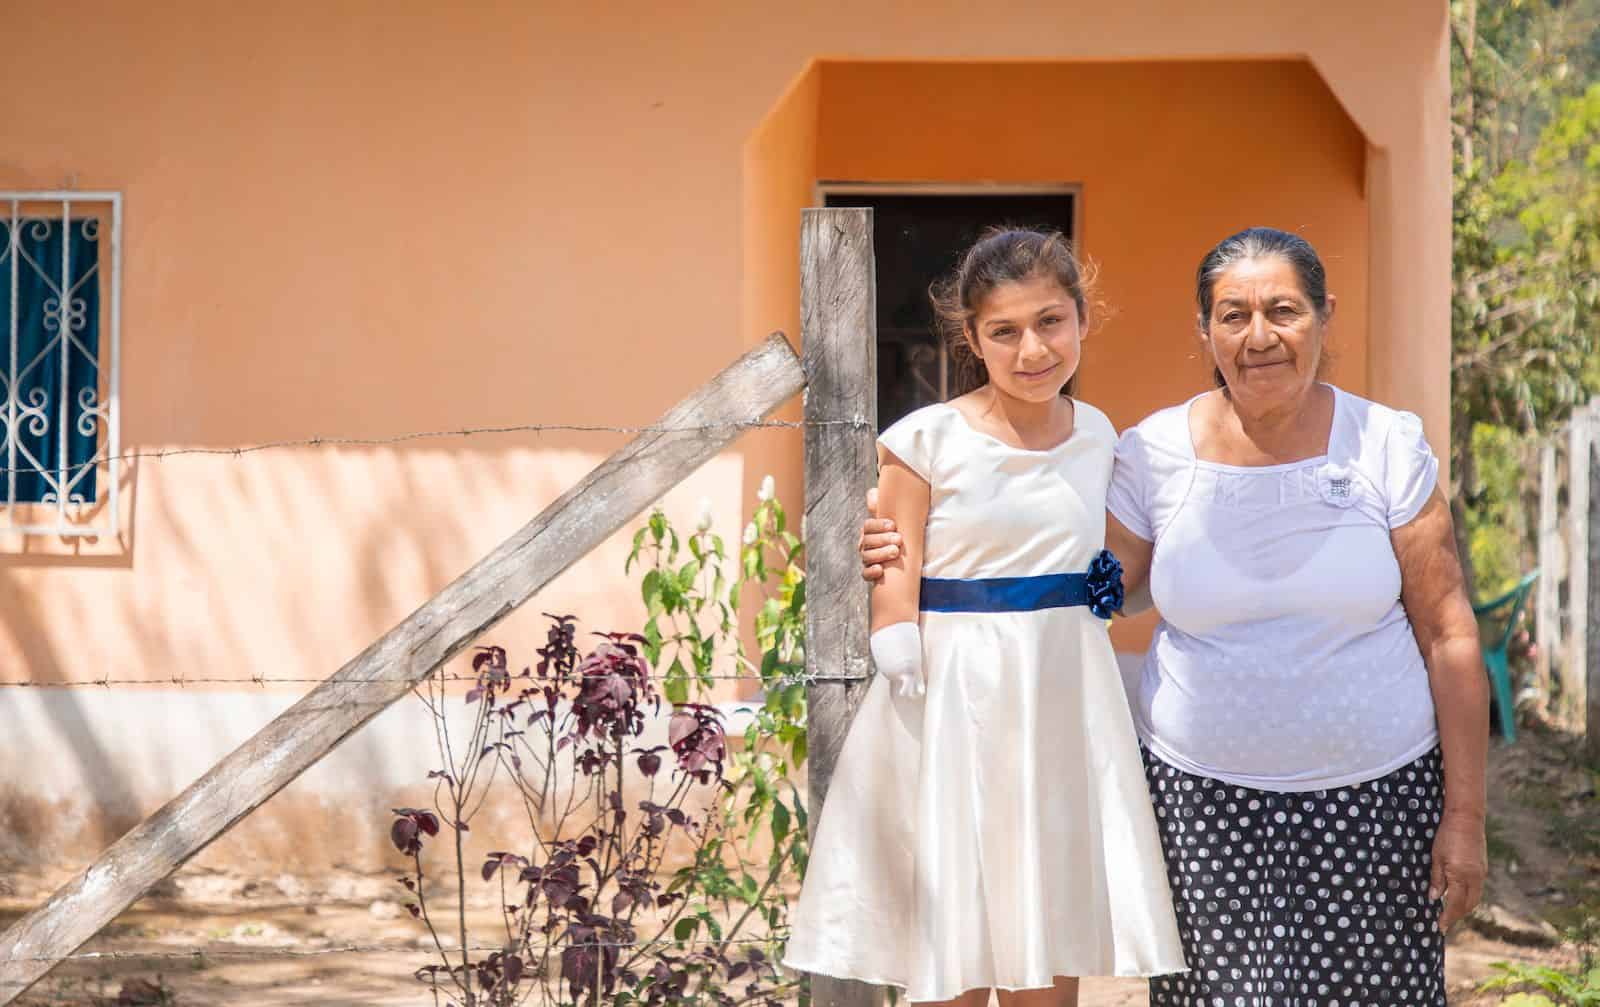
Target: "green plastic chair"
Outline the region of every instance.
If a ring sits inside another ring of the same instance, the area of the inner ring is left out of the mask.
[[[1515,740],[1515,712],[1509,668],[1508,647],[1518,625],[1518,618],[1539,575],[1536,569],[1523,577],[1516,586],[1502,596],[1473,606],[1473,613],[1481,618],[1492,617],[1502,610],[1506,610],[1505,628],[1495,641],[1482,643],[1483,656],[1491,686],[1493,720],[1498,726],[1500,735],[1509,743]]]

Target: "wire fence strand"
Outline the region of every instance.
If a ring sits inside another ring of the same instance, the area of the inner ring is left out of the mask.
[[[199,446],[162,448],[105,454],[66,466],[0,465],[0,481],[12,474],[52,475],[143,461],[163,462],[181,458],[239,459],[268,452],[304,449],[383,448],[424,441],[525,434],[624,435],[632,436],[713,434],[834,427],[875,433],[874,426],[859,414],[852,419],[803,421],[764,419],[715,423],[624,425],[568,423],[524,423],[410,431],[384,436],[312,436],[223,447]],[[440,954],[508,952],[536,958],[573,947],[631,949],[731,948],[737,946],[774,946],[786,939],[785,933],[721,940],[702,938],[613,941],[584,941],[577,945],[531,945],[481,944],[439,946],[424,935],[405,943],[334,943],[312,947],[293,945],[240,946],[235,938],[222,947],[198,946],[181,950],[116,948],[47,955],[16,955],[13,949],[0,949],[0,963],[149,962],[171,961],[200,962],[210,959],[291,960],[343,955],[373,955],[438,959]],[[231,677],[175,675],[163,678],[104,677],[47,681],[30,678],[0,679],[0,690],[219,686],[322,685],[334,677],[252,675]],[[774,685],[863,680],[861,675],[785,674],[765,676],[752,672],[693,674],[696,680],[753,681]],[[365,682],[404,681],[419,687],[430,681],[481,682],[480,675],[437,672],[423,676],[380,676],[344,681],[352,686]],[[545,680],[531,677],[512,679],[537,684]],[[17,502],[6,501],[0,508],[0,513]]]
[[[380,437],[317,436],[300,439],[280,440],[231,447],[186,447],[127,452],[99,456],[63,467],[72,471],[108,464],[146,459],[158,461],[187,456],[240,457],[270,451],[298,448],[385,447],[421,440],[523,433],[627,434],[634,435],[653,433],[710,433],[730,430],[745,431],[768,429],[792,430],[841,426],[859,430],[871,428],[865,418],[859,416],[852,419],[797,421],[767,419],[706,424],[622,426],[597,424],[539,423],[470,427],[442,430],[415,431]],[[14,472],[20,474],[57,474],[61,467],[0,466],[0,477]]]
[[[185,687],[202,685],[263,686],[270,684],[322,684],[331,678],[252,676],[237,678],[194,678],[142,679],[111,678],[52,680],[18,679],[0,680],[0,688],[70,689],[74,688],[147,687]],[[754,673],[713,673],[690,676],[697,680],[752,681],[786,684],[802,684],[821,681],[858,681],[861,676],[839,675],[782,675],[766,678]],[[416,679],[416,684],[443,679],[447,681],[476,682],[480,679],[475,675],[448,674],[443,676],[433,675]],[[410,679],[380,677],[359,680],[375,683]],[[541,679],[526,679],[538,683]]]
[[[765,419],[707,424],[669,425],[654,424],[641,426],[563,423],[478,426],[444,430],[413,431],[382,437],[319,436],[295,440],[278,440],[228,448],[199,447],[127,452],[112,456],[103,456],[70,466],[73,470],[107,464],[147,459],[159,461],[188,456],[237,458],[269,451],[297,448],[380,447],[427,439],[521,433],[640,434],[655,433],[705,433],[728,430],[797,429],[841,426],[859,430],[871,427],[863,416],[845,420],[798,421]],[[256,676],[228,678],[175,676],[166,678],[102,678],[62,680],[0,679],[0,688],[29,688],[50,689],[219,685],[227,686],[310,685],[325,683],[328,677]],[[800,675],[779,678],[782,684],[804,684],[823,681],[858,681],[860,676]],[[762,681],[762,676],[752,673],[719,673],[695,676],[701,680]],[[53,474],[59,469],[28,466],[0,467],[0,478],[9,473]],[[477,676],[449,674],[442,677],[452,681],[475,681]]]
[[[318,948],[272,947],[248,948],[236,947],[214,948],[195,948],[184,951],[144,951],[126,950],[82,951],[67,955],[0,956],[0,963],[95,961],[133,960],[142,961],[179,960],[191,961],[208,958],[302,958],[349,954],[420,955],[438,956],[440,950],[423,936],[411,944],[347,944]],[[632,949],[652,947],[677,948],[688,946],[721,947],[739,945],[769,945],[780,942],[785,938],[770,936],[720,940],[705,938],[640,941],[585,941],[575,945],[556,945],[552,944],[512,947],[505,944],[456,946],[450,943],[442,948],[447,954],[515,951],[520,954],[539,955],[551,952],[559,953],[567,947]]]

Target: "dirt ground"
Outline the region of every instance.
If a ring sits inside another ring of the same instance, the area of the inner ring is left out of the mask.
[[[405,900],[393,874],[366,875],[350,872],[315,878],[264,872],[257,877],[189,868],[133,907],[80,952],[102,956],[66,962],[19,1002],[28,1005],[221,1005],[431,1005],[434,1001],[410,975],[434,959],[423,927],[402,908]],[[1484,910],[1451,934],[1447,964],[1451,1003],[1481,1007],[1500,1003],[1503,994],[1476,991],[1497,960],[1572,967],[1580,950],[1566,935],[1585,920],[1600,920],[1600,771],[1580,764],[1573,739],[1547,729],[1529,728],[1513,746],[1496,746],[1491,755],[1489,834],[1492,871]],[[47,897],[68,872],[8,871],[0,864],[0,926],[4,926]],[[1147,1002],[1142,980],[1085,980],[1082,1007],[1137,1007]],[[492,905],[479,904],[469,911],[470,931],[488,937],[497,918]],[[385,947],[381,954],[349,949]]]

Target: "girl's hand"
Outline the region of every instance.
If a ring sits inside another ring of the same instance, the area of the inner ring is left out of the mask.
[[[872,487],[867,493],[867,507],[870,516],[863,524],[859,547],[859,551],[863,564],[862,578],[870,583],[881,580],[884,572],[882,564],[900,556],[901,536],[896,532],[893,520],[876,517],[878,506],[878,490]]]
[[[1433,844],[1430,898],[1443,898],[1444,902],[1439,921],[1441,932],[1466,916],[1480,901],[1487,870],[1485,820],[1482,815],[1471,812],[1445,810]]]

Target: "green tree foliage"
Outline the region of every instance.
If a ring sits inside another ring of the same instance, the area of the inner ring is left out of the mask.
[[[1478,595],[1487,599],[1511,589],[1535,560],[1533,539],[1536,533],[1537,505],[1536,487],[1523,478],[1528,472],[1536,472],[1536,445],[1511,428],[1482,422],[1474,424],[1472,450],[1478,485],[1466,514],[1466,529]]]
[[[1457,482],[1457,525],[1465,540],[1469,527],[1483,528],[1491,516],[1477,513],[1490,497],[1515,498],[1515,490],[1504,486],[1485,494],[1473,448],[1475,429],[1482,424],[1523,432],[1546,430],[1564,421],[1572,408],[1600,390],[1600,103],[1600,0],[1454,0],[1451,5],[1454,166],[1453,416],[1452,459]]]

